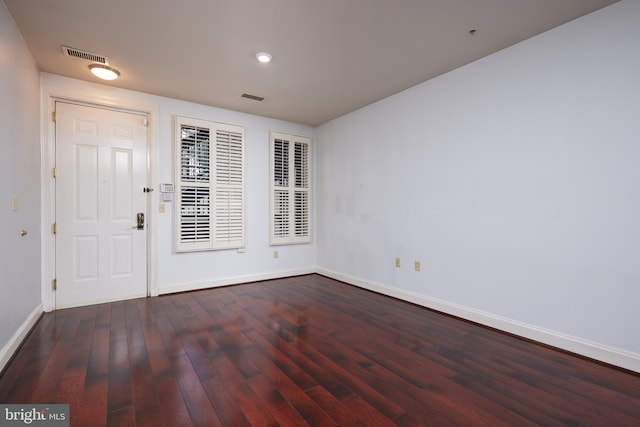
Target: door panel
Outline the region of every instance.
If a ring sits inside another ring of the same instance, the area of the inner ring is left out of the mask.
[[[148,193],[143,192],[146,182],[147,139],[143,116],[135,114],[58,102],[56,106],[56,221],[57,225],[56,246],[56,274],[57,280],[56,307],[60,308],[147,296],[147,227],[137,229],[137,214],[146,212]]]

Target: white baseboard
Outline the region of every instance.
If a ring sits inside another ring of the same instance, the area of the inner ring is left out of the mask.
[[[456,304],[362,279],[321,268],[317,268],[316,273],[356,286],[432,309],[483,325],[539,342],[557,348],[636,372],[640,372],[640,355],[620,349],[603,345],[598,343],[564,334],[535,326]]]
[[[314,267],[307,267],[307,268],[287,270],[282,270],[273,272],[258,274],[238,276],[224,278],[206,281],[185,283],[166,285],[159,285],[159,295],[181,292],[205,289],[231,285],[282,278],[287,277],[311,274],[315,273],[317,269]]]
[[[640,373],[640,354],[609,346],[510,319],[479,310],[367,280],[318,267],[308,267],[300,269],[284,270],[265,273],[230,277],[206,281],[172,284],[159,286],[159,295],[211,288],[316,273],[385,295],[390,296],[499,330],[609,364]],[[4,356],[8,343],[0,354],[0,369],[6,362]],[[10,357],[15,349],[9,352]],[[18,338],[18,345],[22,341]],[[39,307],[41,313],[43,307]]]
[[[56,306],[56,310],[71,308],[81,307],[102,304],[129,300],[148,297],[146,293],[141,294],[135,294],[122,297],[98,299],[69,304],[60,304]]]
[[[32,328],[39,319],[43,312],[43,305],[39,304],[28,316],[5,345],[0,350],[0,372],[2,372]]]

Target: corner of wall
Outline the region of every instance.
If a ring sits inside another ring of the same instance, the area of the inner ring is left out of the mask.
[[[317,273],[355,286],[422,306],[437,311],[534,341],[572,353],[625,369],[640,373],[640,355],[620,349],[603,345],[593,342],[509,319],[478,310],[441,300],[410,292],[391,286],[370,281],[319,267]]]
[[[33,327],[35,326],[43,313],[43,305],[39,304],[28,316],[5,345],[0,350],[0,373],[4,371],[5,368],[28,335]]]

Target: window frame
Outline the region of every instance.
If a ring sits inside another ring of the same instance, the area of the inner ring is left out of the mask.
[[[176,252],[187,252],[232,249],[241,249],[245,247],[246,224],[245,179],[245,138],[244,127],[175,115],[174,151],[175,177],[174,241]],[[184,142],[191,142],[184,137],[183,129],[194,128],[197,136],[197,130],[208,130],[206,156],[199,152],[197,137],[193,143],[195,148],[186,167],[196,171],[191,173],[192,179],[185,179]],[[183,204],[183,191],[193,189],[193,203]],[[185,214],[185,209],[192,211],[193,215]],[[202,196],[198,198],[198,189],[201,189]],[[192,234],[194,238],[184,238],[188,234]],[[206,162],[198,163],[207,156]],[[200,173],[201,165],[204,172]],[[199,202],[207,198],[206,202]],[[208,192],[208,197],[203,196]]]
[[[313,226],[312,217],[312,168],[313,148],[311,138],[307,137],[271,131],[270,136],[269,176],[270,224],[270,245],[283,245],[312,243]],[[276,165],[276,157],[285,157],[281,147],[277,154],[277,141],[287,142],[288,146],[286,150],[286,165]],[[302,162],[304,163],[303,168],[296,169],[296,144],[305,147]],[[305,199],[306,203],[302,206],[296,204],[297,199]],[[278,219],[286,215],[286,224]],[[282,206],[286,206],[286,211],[282,214]],[[284,200],[285,201],[277,204],[277,200]],[[298,230],[304,231],[298,235]],[[295,209],[301,207],[302,211]]]

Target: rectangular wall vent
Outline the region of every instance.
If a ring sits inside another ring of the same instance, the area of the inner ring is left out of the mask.
[[[66,46],[62,46],[63,53],[67,56],[69,56],[88,61],[108,65],[108,57],[101,55],[96,54],[82,50]]]
[[[263,101],[264,99],[264,97],[262,97],[246,93],[242,93],[241,97],[257,101]]]

